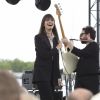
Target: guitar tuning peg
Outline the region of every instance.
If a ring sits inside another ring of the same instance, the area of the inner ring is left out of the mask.
[[[59,9],[62,10],[62,8]]]
[[[61,7],[60,9],[61,15],[63,13],[63,9]]]
[[[60,5],[60,3],[57,4]]]
[[[61,7],[60,3],[58,3],[59,7]]]
[[[58,4],[61,11],[62,9],[62,8],[59,2]]]

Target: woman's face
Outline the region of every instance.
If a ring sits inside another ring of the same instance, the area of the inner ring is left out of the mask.
[[[52,30],[54,26],[55,23],[53,19],[51,18],[47,18],[44,23],[44,26],[46,30]]]

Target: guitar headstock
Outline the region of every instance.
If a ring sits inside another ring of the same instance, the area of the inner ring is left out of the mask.
[[[60,18],[61,14],[61,13],[58,5],[56,4],[54,5],[56,9],[56,13]]]

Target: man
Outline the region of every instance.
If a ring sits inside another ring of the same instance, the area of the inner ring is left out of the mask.
[[[78,88],[76,89],[70,93],[67,99],[68,100],[90,100],[91,99],[93,95],[92,92],[86,89],[82,88]]]
[[[70,43],[72,42],[69,42],[66,38],[62,39],[62,42],[70,49],[72,53],[79,57],[79,60],[77,65],[76,74],[75,84],[75,88],[79,88],[79,87],[88,89],[94,93],[95,95],[99,90],[99,79],[98,75],[99,65],[99,45],[94,41],[96,36],[96,33],[93,27],[89,26],[85,27],[82,29],[82,33],[84,33],[83,37],[85,38],[81,39],[81,43],[87,44],[86,45],[86,47],[82,49],[77,48]]]

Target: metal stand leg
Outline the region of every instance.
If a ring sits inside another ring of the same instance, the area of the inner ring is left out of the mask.
[[[74,89],[75,76],[75,73],[73,73],[71,74],[65,75],[65,79],[66,91],[66,96],[68,96],[70,92],[72,92]]]

